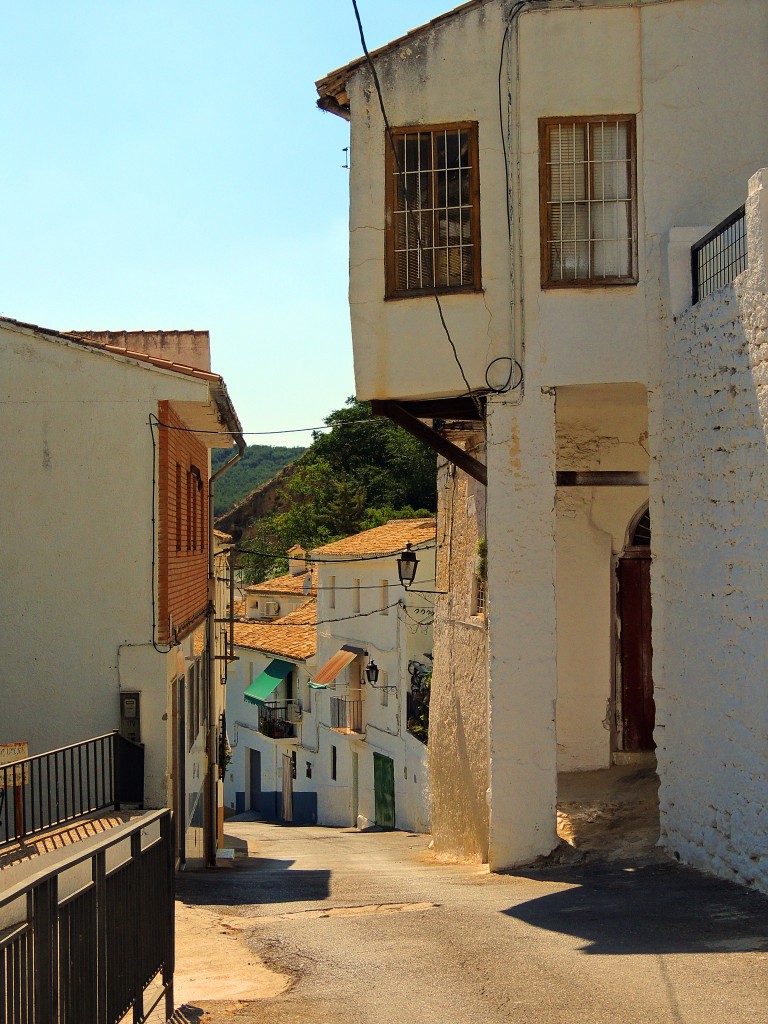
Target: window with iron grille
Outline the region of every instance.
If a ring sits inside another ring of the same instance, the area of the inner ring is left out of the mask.
[[[542,287],[562,287],[633,284],[637,282],[637,245],[636,230],[635,117],[629,116],[540,119],[540,158]]]
[[[392,133],[393,148],[386,139],[386,297],[404,297],[437,292],[481,289],[478,150],[476,122],[463,122],[448,125],[395,128]]]

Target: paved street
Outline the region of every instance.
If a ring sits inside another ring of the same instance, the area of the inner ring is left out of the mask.
[[[605,1024],[623,1021],[632,1024],[765,1024],[768,1019],[768,899],[671,864],[596,863],[552,867],[513,876],[491,876],[485,868],[434,864],[425,838],[401,833],[370,833],[240,822],[227,825],[227,832],[248,846],[249,858],[240,858],[232,869],[182,876],[177,891],[187,923],[179,937],[179,968],[189,965],[190,944],[196,946],[199,964],[183,981],[185,1008],[176,1012],[178,1022],[242,1022],[380,1024],[448,1021],[452,1024]],[[195,942],[195,915],[231,946],[219,953],[202,932]]]

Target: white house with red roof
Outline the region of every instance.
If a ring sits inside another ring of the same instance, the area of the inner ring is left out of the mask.
[[[233,627],[238,661],[228,683],[227,716],[232,755],[225,787],[225,799],[231,811],[252,811],[276,820],[339,826],[402,828],[423,832],[429,829],[428,763],[428,698],[431,663],[435,565],[435,519],[397,520],[310,551],[292,549],[291,573],[248,589],[247,594],[282,598],[303,590],[302,575],[309,583],[301,605],[273,621],[240,618]],[[401,585],[397,562],[408,544],[417,559],[416,577],[408,589]]]

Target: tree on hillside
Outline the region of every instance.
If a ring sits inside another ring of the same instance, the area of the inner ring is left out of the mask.
[[[332,412],[324,422],[333,429],[326,433],[315,431],[312,444],[298,461],[294,475],[285,487],[287,510],[253,522],[242,544],[254,553],[241,555],[240,560],[250,582],[258,582],[288,569],[283,552],[296,543],[310,549],[359,531],[381,525],[394,518],[415,518],[433,514],[436,506],[436,465],[434,452],[388,420],[373,417],[369,405],[351,398],[343,409]]]

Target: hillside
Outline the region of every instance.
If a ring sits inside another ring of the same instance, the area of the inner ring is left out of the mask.
[[[305,449],[301,448],[275,447],[267,445],[248,445],[242,459],[216,481],[214,513],[216,517],[222,516],[243,500],[250,493],[274,477],[281,470],[301,456]],[[214,471],[232,456],[232,450],[214,449],[212,453],[212,467]]]
[[[436,454],[388,420],[372,416],[370,405],[350,399],[344,408],[331,413],[324,421],[331,431],[314,433],[312,443],[297,461],[275,479],[252,493],[232,512],[218,521],[218,526],[242,544],[241,563],[253,583],[287,569],[283,553],[296,542],[308,549],[399,518],[413,518],[433,514],[436,507]]]

